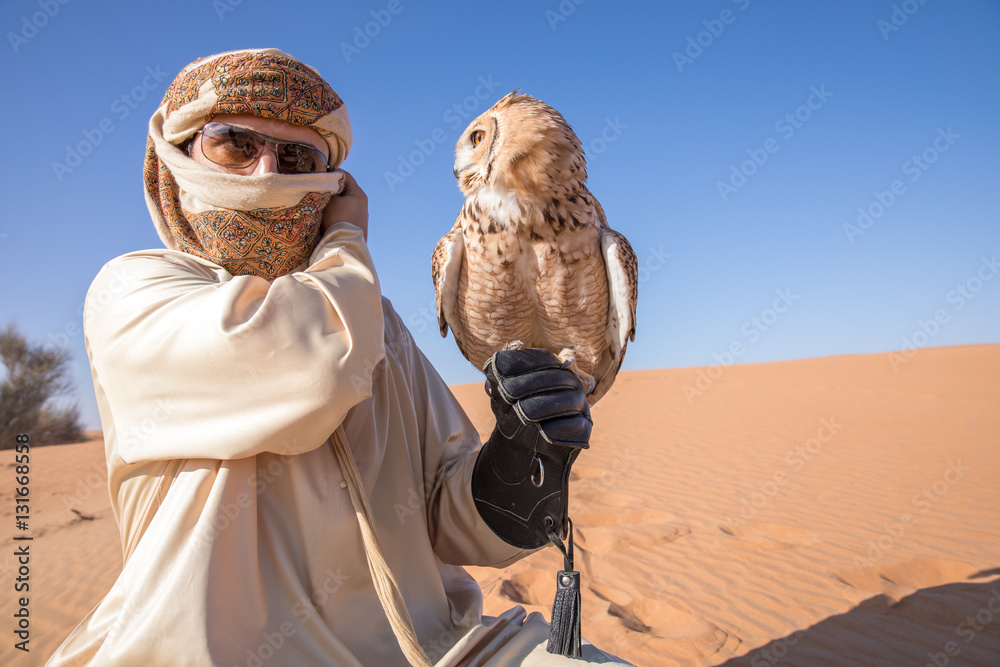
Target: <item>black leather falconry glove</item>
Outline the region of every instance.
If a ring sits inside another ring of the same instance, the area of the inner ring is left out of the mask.
[[[589,407],[582,385],[572,371],[562,367],[557,357],[550,350],[535,348],[498,351],[484,365],[492,407],[497,423],[490,438],[479,453],[472,477],[472,492],[479,514],[497,535],[509,544],[525,549],[538,548],[550,542],[546,529],[565,537],[567,526],[568,481],[571,466],[582,449],[588,448],[592,425]]]

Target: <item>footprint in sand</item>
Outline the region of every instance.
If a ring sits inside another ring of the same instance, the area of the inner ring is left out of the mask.
[[[581,551],[599,554],[621,553],[624,549],[631,552],[652,550],[675,541],[691,533],[691,527],[674,523],[652,522],[634,527],[620,527],[576,524],[574,542]]]
[[[662,601],[648,598],[634,598],[627,601],[614,601],[597,589],[591,589],[589,593],[607,603],[606,614],[616,620],[628,638],[623,641],[640,642],[681,660],[681,664],[725,651],[730,654],[741,643],[739,638],[729,634],[714,624],[701,617],[684,611]],[[617,591],[603,590],[612,597],[620,597]]]
[[[718,527],[723,533],[740,539],[734,546],[755,550],[766,550],[785,549],[811,545],[821,540],[813,533],[800,528],[776,524],[754,522],[741,525],[728,525]]]
[[[538,569],[527,569],[502,580],[499,591],[500,595],[517,604],[537,606],[551,604],[555,588],[555,573]]]
[[[686,613],[662,601],[644,597],[636,598],[625,597],[620,591],[607,589],[606,587],[590,587],[588,593],[607,604],[606,613],[615,618],[628,630],[659,638],[672,638],[704,636],[713,634],[718,627],[702,619]]]

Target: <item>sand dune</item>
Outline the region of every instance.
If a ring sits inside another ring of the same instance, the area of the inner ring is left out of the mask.
[[[578,562],[583,578],[583,632],[590,641],[640,665],[1000,665],[1000,345],[923,349],[902,364],[887,354],[833,357],[766,364],[627,372],[595,410],[593,444],[575,466],[570,510],[576,526]],[[111,586],[121,564],[120,545],[106,495],[101,442],[32,449],[32,652],[27,656],[13,649],[8,629],[0,649],[0,664],[39,664]],[[548,614],[562,557],[550,549],[504,570],[472,568],[487,594],[487,612],[498,612],[516,603]],[[13,508],[7,480],[0,495],[7,530],[0,558],[3,618],[13,614]],[[455,392],[485,436],[493,423],[481,384],[457,386]],[[0,463],[10,478],[13,452],[4,451]]]

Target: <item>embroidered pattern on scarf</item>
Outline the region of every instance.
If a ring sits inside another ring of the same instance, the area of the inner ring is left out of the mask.
[[[306,260],[311,252],[318,234],[322,212],[332,195],[328,193],[309,193],[298,206],[287,208],[266,208],[244,211],[213,210],[202,213],[189,213],[187,217],[194,234],[201,244],[193,246],[187,251],[217,262],[233,275],[254,275],[272,278],[289,273]]]
[[[177,182],[167,165],[156,152],[153,137],[148,137],[144,164],[144,181],[147,193],[158,207],[179,249],[217,263],[234,275],[256,275],[272,280],[291,271],[307,261],[319,238],[323,209],[332,193],[309,192],[297,205],[285,208],[259,208],[249,211],[217,209],[197,213],[182,209]],[[344,103],[327,82],[306,65],[282,53],[240,52],[217,57],[180,75],[171,83],[164,97],[166,115],[197,99],[202,88],[210,80],[218,97],[205,122],[221,114],[247,114],[308,126],[340,108]]]
[[[175,80],[167,90],[164,100],[168,105],[167,114],[197,98],[200,88],[208,78],[212,79],[218,95],[218,101],[209,119],[219,114],[250,114],[266,118],[273,118],[302,125],[308,125],[339,108],[343,102],[329,85],[313,71],[294,59],[266,53],[232,54],[217,58]]]

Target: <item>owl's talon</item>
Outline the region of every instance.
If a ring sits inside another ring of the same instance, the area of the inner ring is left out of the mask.
[[[580,381],[586,395],[590,395],[596,388],[596,382],[593,376],[581,370],[576,361],[575,356],[572,350],[567,348],[561,351],[557,356],[561,361],[561,368],[571,370]]]

